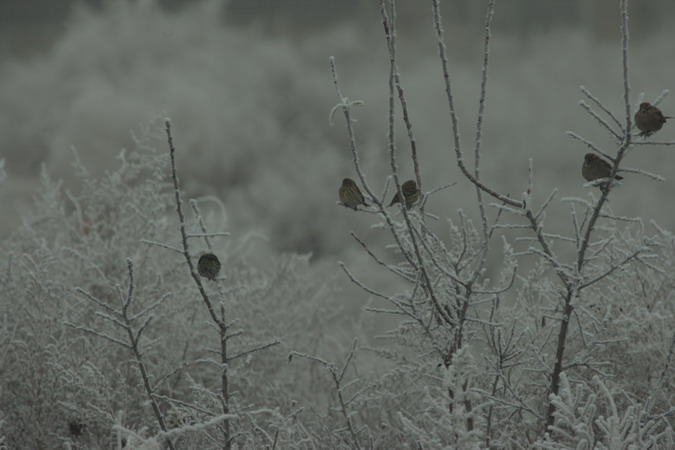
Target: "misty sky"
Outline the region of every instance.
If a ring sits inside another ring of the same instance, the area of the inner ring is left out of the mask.
[[[9,177],[2,189],[2,201],[8,211],[0,228],[5,236],[18,224],[22,209],[30,200],[41,163],[76,192],[78,186],[72,172],[73,147],[94,174],[113,166],[120,148],[132,148],[131,131],[164,114],[173,118],[186,189],[192,196],[218,196],[226,205],[232,231],[253,229],[269,236],[274,250],[311,252],[316,257],[345,254],[352,246],[346,230],[372,235],[369,217],[337,207],[336,191],[342,178],[354,175],[341,116],[330,126],[327,115],[337,101],[328,70],[328,56],[336,56],[346,96],[366,101],[357,113],[356,131],[364,166],[379,190],[389,172],[386,150],[387,58],[378,10],[357,1],[343,2],[339,8],[331,1],[258,1],[221,2],[63,2],[13,1],[0,3],[0,130],[3,135],[2,154]],[[585,148],[564,134],[571,129],[611,151],[611,141],[578,106],[582,84],[618,112],[621,104],[618,34],[618,9],[614,1],[574,2],[497,2],[485,128],[483,174],[501,189],[515,194],[523,189],[528,157],[533,159],[542,198],[557,187],[561,197],[587,195],[579,171]],[[404,2],[399,8],[399,63],[422,156],[422,172],[429,189],[458,180],[460,184],[430,199],[431,210],[445,218],[462,206],[471,214],[472,187],[459,178],[451,150],[447,111],[428,7]],[[672,78],[672,3],[653,0],[631,4],[632,86],[635,100],[642,91],[650,100],[671,87]],[[458,0],[443,7],[463,139],[469,144],[477,105],[484,4]],[[629,176],[611,204],[624,215],[640,215],[672,226],[675,216],[657,205],[671,198],[674,185]],[[669,158],[665,149],[646,148],[629,156],[625,164],[658,173]],[[403,127],[397,145],[404,156],[408,153]],[[401,158],[402,172],[411,174],[410,160]],[[666,126],[658,138],[672,139],[673,131]],[[662,105],[665,112],[675,110],[669,96]]]

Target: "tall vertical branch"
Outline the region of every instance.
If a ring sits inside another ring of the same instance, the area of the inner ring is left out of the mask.
[[[620,8],[621,10],[621,23],[622,45],[622,68],[624,91],[624,102],[626,118],[626,128],[627,132],[625,134],[626,144],[630,144],[631,138],[630,130],[632,126],[629,77],[628,54],[629,31],[628,28],[628,0],[621,0]]]
[[[219,327],[220,349],[221,364],[222,362],[221,371],[222,407],[223,414],[229,414],[231,410],[229,406],[229,379],[228,374],[229,368],[228,366],[229,360],[227,343],[228,339],[226,326]],[[225,443],[223,448],[226,450],[230,450],[231,446],[232,438],[230,427],[230,420],[226,419],[223,423],[223,431]],[[225,324],[226,322],[224,305],[220,304],[221,312],[221,323]]]
[[[396,35],[394,21],[390,22],[391,30],[389,42],[390,63],[389,86],[389,118],[388,135],[390,163],[396,188],[400,199],[404,199],[402,188],[398,175],[398,166],[396,154],[395,133],[395,95],[397,66],[396,63]],[[401,211],[409,233],[410,241],[413,247],[414,253],[417,260],[417,269],[421,272],[424,283],[425,291],[429,296],[436,311],[444,320],[448,325],[454,325],[456,322],[441,305],[421,253],[420,246],[414,231],[414,226],[411,220],[410,212],[407,207],[406,202],[401,200]],[[389,3],[392,11],[392,18],[395,18],[395,5],[393,1]],[[386,22],[386,11],[383,0],[381,0],[382,12]]]
[[[601,195],[596,204],[586,225],[577,255],[576,266],[576,275],[566,287],[567,292],[563,309],[563,314],[557,342],[554,368],[551,377],[550,392],[555,395],[559,395],[565,349],[571,316],[574,310],[574,301],[578,296],[582,270],[584,265],[587,261],[586,254],[589,248],[591,235],[600,216],[602,208],[607,201],[613,183],[609,181],[606,188],[601,189]],[[632,120],[631,115],[630,92],[628,66],[628,0],[621,0],[620,4],[621,14],[622,70],[624,90],[624,101],[626,126],[623,132],[623,137],[609,175],[608,179],[613,180],[623,157],[632,144],[631,126]],[[549,399],[547,410],[546,427],[550,430],[555,421],[556,405]]]
[[[339,100],[339,104],[333,109],[341,108],[345,118],[352,157],[355,169],[364,189],[375,204],[379,213],[384,217],[396,243],[402,254],[407,261],[411,266],[417,268],[410,254],[404,246],[397,232],[392,219],[386,209],[382,199],[377,196],[367,182],[366,178],[361,167],[358,149],[356,143],[355,132],[352,124],[351,109],[358,102],[351,102],[348,98],[344,97],[339,82],[335,59],[332,55],[329,59],[334,83]]]
[[[170,151],[171,170],[176,206],[176,211],[178,215],[181,236],[182,252],[190,271],[191,275],[197,286],[203,301],[207,308],[211,318],[218,328],[219,333],[221,364],[221,391],[223,414],[230,414],[229,401],[229,391],[228,368],[229,357],[227,351],[227,326],[225,316],[224,308],[221,304],[221,315],[219,318],[214,309],[212,301],[205,290],[200,277],[195,268],[189,252],[188,237],[184,214],[182,210],[182,204],[177,173],[175,154],[175,148],[171,131],[171,121],[166,119],[165,124],[167,139]],[[223,449],[230,450],[232,445],[230,426],[230,419],[225,419],[223,423],[224,442]]]
[[[434,291],[433,283],[425,267],[419,246],[416,239],[407,209],[402,207],[404,218],[413,244],[414,256],[406,249],[389,213],[387,212],[381,199],[375,195],[367,182],[360,166],[350,110],[353,103],[343,97],[338,80],[335,59],[331,56],[330,63],[336,90],[341,103],[336,107],[341,107],[345,117],[355,168],[364,188],[378,208],[378,212],[384,217],[390,231],[398,247],[407,261],[413,269],[422,273],[425,289],[430,296],[435,309],[447,324],[455,324],[455,321],[442,306]],[[390,159],[396,185],[400,198],[404,198],[401,191],[401,186],[397,177],[398,171],[394,151],[393,117],[394,99],[394,88],[393,73],[390,69],[390,111],[389,122],[390,126],[389,133]]]
[[[198,273],[195,269],[194,264],[190,256],[189,252],[188,235],[186,229],[185,217],[182,208],[182,202],[180,194],[175,155],[175,149],[171,129],[171,121],[166,119],[165,126],[168,143],[170,151],[171,169],[171,174],[173,183],[176,206],[176,211],[178,215],[181,237],[182,249],[182,253],[190,270],[191,275],[197,286],[203,300],[208,310],[212,320],[220,327],[224,327],[226,324],[220,321],[214,309],[211,301],[205,290]]]
[[[631,130],[632,124],[630,94],[628,59],[628,42],[629,38],[628,25],[628,0],[621,0],[620,6],[621,10],[622,60],[622,75],[623,75],[625,118],[626,123],[621,144],[619,148],[613,164],[612,169],[608,177],[611,180],[616,176],[620,163],[626,152],[632,145],[632,137]],[[596,222],[600,216],[600,212],[608,196],[611,189],[611,181],[605,189],[601,189],[601,195],[588,223],[584,234],[578,254],[577,263],[577,270],[581,271],[589,244],[591,232],[592,232]]]
[[[440,10],[440,0],[432,0],[432,7],[434,26],[441,65],[451,120],[451,126],[455,152],[458,166],[465,177],[484,192],[506,204],[518,208],[523,208],[524,202],[514,200],[508,196],[499,193],[478,180],[466,167],[461,149],[461,141],[459,131],[457,114],[455,109],[454,100],[448,66],[447,49],[444,39],[444,34]]]
[[[484,38],[483,59],[481,78],[481,85],[474,148],[474,174],[476,179],[480,181],[480,149],[482,137],[482,128],[487,86],[489,55],[489,46],[491,35],[491,24],[494,12],[494,8],[495,0],[489,0],[485,21],[484,30],[485,34]],[[480,213],[484,239],[484,248],[482,252],[481,262],[480,267],[484,262],[488,249],[489,235],[487,218],[481,190],[478,186],[475,186],[478,204]],[[480,272],[476,270],[476,276]]]
[[[159,424],[161,431],[167,432],[167,427],[164,418],[160,410],[154,395],[154,390],[151,385],[149,375],[143,359],[143,355],[139,348],[139,340],[144,329],[149,324],[150,318],[148,318],[140,328],[134,334],[128,312],[128,309],[133,299],[134,293],[134,282],[133,265],[130,259],[127,259],[127,263],[129,278],[129,286],[126,300],[123,301],[121,312],[128,338],[143,380],[143,384],[150,400],[151,406]],[[169,438],[166,443],[171,450],[175,449],[174,443]]]
[[[391,7],[392,14],[391,21],[387,14],[384,0],[380,0],[380,9],[383,20],[383,24],[385,35],[387,40],[390,57],[394,59],[394,80],[402,110],[403,120],[405,124],[411,148],[411,156],[413,163],[415,176],[418,188],[422,191],[422,182],[417,154],[417,149],[416,140],[413,132],[412,125],[408,111],[405,93],[400,80],[400,74],[395,59],[396,15],[394,0],[389,0]]]

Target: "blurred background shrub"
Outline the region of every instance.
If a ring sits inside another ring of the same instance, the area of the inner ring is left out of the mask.
[[[380,187],[389,170],[386,153],[386,49],[377,7],[360,2],[258,1],[219,2],[152,1],[106,2],[11,2],[0,5],[0,84],[0,146],[10,178],[0,193],[4,211],[0,231],[5,237],[18,223],[37,180],[41,162],[68,187],[75,188],[71,147],[79,148],[82,161],[95,175],[111,168],[118,150],[134,145],[130,131],[158,115],[169,115],[180,130],[177,142],[184,186],[192,196],[213,195],[222,198],[229,213],[229,230],[254,230],[268,236],[276,251],[310,252],[315,260],[328,256],[349,259],[353,246],[348,229],[375,240],[368,217],[335,206],[340,179],[354,175],[343,126],[331,127],[327,115],[337,100],[328,71],[328,55],[338,58],[345,96],[366,101],[357,112],[356,132],[367,174]],[[589,121],[576,103],[582,83],[618,111],[620,107],[618,8],[613,1],[537,2],[523,0],[497,4],[482,172],[498,189],[518,195],[526,175],[527,159],[532,157],[542,192],[558,187],[562,196],[584,195],[580,169],[585,148],[565,135],[566,130],[578,131],[602,147],[612,141]],[[422,174],[427,190],[457,180],[459,185],[430,199],[430,208],[442,217],[462,207],[473,216],[472,187],[458,176],[451,150],[447,109],[436,54],[428,5],[403,3],[399,12],[399,63],[420,151]],[[636,98],[641,91],[651,100],[671,81],[675,63],[669,56],[673,32],[664,21],[673,3],[652,0],[631,5],[632,84]],[[479,82],[481,37],[484,8],[482,2],[454,1],[444,7],[458,112],[465,138],[471,137]],[[612,206],[625,215],[646,215],[670,226],[675,218],[667,208],[653,207],[670,201],[672,186],[629,176]],[[625,164],[654,171],[663,166],[667,151],[644,147],[630,156]],[[412,173],[404,130],[399,128],[402,173]],[[665,128],[658,138],[672,140],[673,130]],[[661,106],[666,114],[675,109],[669,98]]]

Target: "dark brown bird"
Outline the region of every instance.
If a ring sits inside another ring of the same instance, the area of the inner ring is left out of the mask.
[[[84,431],[85,431],[87,427],[83,420],[79,418],[75,418],[77,419],[72,419],[68,421],[68,428],[71,435],[76,438],[82,435]]]
[[[670,119],[671,117],[666,116],[656,107],[647,102],[640,103],[639,111],[635,113],[634,120],[637,127],[641,132],[639,136],[646,137],[661,129],[666,122],[666,119]]]
[[[418,200],[421,194],[414,180],[408,180],[401,186],[401,190],[403,194],[405,201],[405,205],[406,209],[410,209]],[[395,204],[401,202],[398,191],[396,192],[389,206],[390,207]]]
[[[218,273],[221,267],[221,264],[217,256],[211,253],[206,253],[199,257],[197,268],[199,275],[206,278],[211,280],[215,280]]]
[[[612,166],[611,164],[592,153],[587,153],[585,156],[582,168],[582,175],[585,180],[590,181],[609,177],[611,172]],[[615,179],[620,180],[624,178],[616,174]]]
[[[340,201],[345,206],[354,209],[356,212],[358,204],[366,207],[371,206],[366,203],[363,195],[355,181],[349,178],[344,178],[338,192]]]

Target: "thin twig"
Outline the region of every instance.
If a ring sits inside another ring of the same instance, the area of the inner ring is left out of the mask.
[[[452,134],[454,143],[454,150],[456,154],[457,163],[464,176],[486,193],[508,205],[517,208],[522,208],[524,204],[499,193],[485,185],[475,178],[475,176],[468,171],[464,163],[463,156],[461,149],[461,144],[458,121],[453,98],[452,89],[448,66],[447,49],[444,39],[444,35],[440,10],[440,0],[433,0],[433,18],[442,70],[450,113]]]

